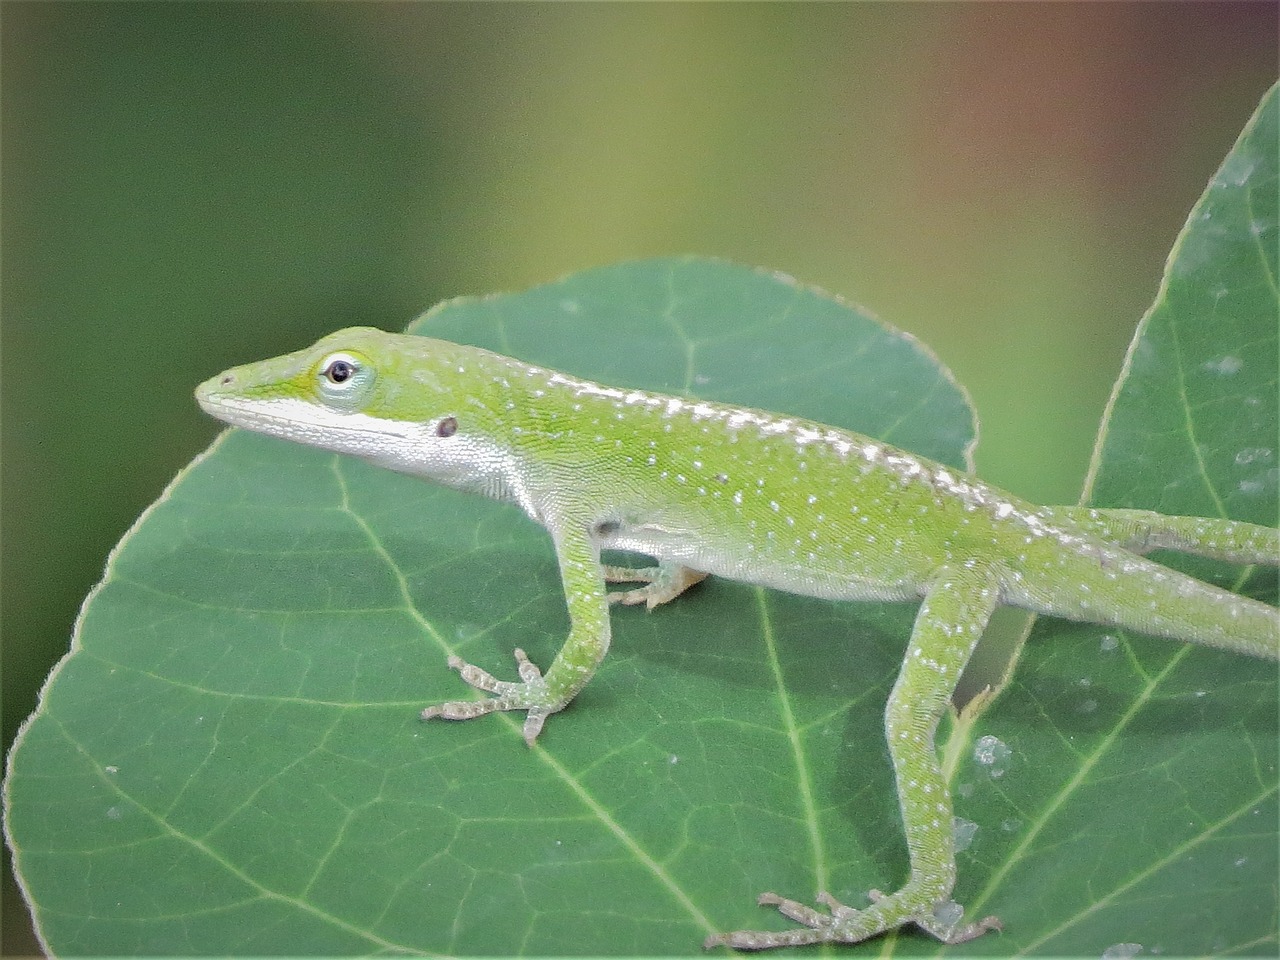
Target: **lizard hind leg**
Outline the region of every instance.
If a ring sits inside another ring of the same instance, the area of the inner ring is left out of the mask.
[[[885,724],[910,859],[910,877],[904,886],[888,895],[871,891],[871,904],[864,909],[850,907],[823,893],[817,899],[827,910],[820,911],[770,893],[760,896],[759,904],[773,907],[802,927],[784,932],[742,930],[709,938],[704,946],[724,945],[751,950],[820,942],[853,943],[913,923],[945,943],[959,943],[1001,926],[993,916],[968,924],[961,924],[962,910],[949,899],[956,875],[951,800],[934,745],[935,729],[954,691],[958,679],[999,600],[1000,590],[996,574],[983,569],[943,568],[933,582],[918,613],[909,646],[886,709]]]
[[[1092,534],[1141,555],[1161,548],[1240,564],[1280,565],[1280,529],[1227,519],[1165,515],[1153,511],[1132,509],[1073,507],[1041,507],[1042,513],[1051,517],[1063,517]]]

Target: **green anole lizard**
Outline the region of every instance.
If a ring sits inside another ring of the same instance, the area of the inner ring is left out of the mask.
[[[231,369],[199,386],[196,396],[204,410],[230,424],[371,461],[382,466],[516,504],[551,533],[572,627],[546,674],[516,649],[518,681],[504,681],[454,657],[449,661],[467,683],[490,696],[429,706],[422,718],[470,719],[495,711],[525,711],[524,738],[532,746],[548,716],[564,708],[587,683],[608,651],[610,603],[663,605],[709,574],[832,600],[921,600],[901,670],[886,707],[885,724],[911,864],[906,885],[855,910],[822,893],[823,912],[768,892],[759,898],[800,925],[785,932],[738,931],[709,938],[707,943],[754,949],[828,941],[853,943],[912,922],[946,943],[962,942],[1000,925],[993,917],[961,925],[949,900],[956,874],[951,801],[934,746],[934,732],[971,652],[998,604],[1280,659],[1280,610],[1216,588],[1144,558],[1149,549],[1172,549],[1244,564],[1280,562],[1280,531],[1246,523],[1138,511],[1034,506],[963,473],[850,431],[785,415],[593,383],[469,346],[355,327],[332,334],[303,351]],[[601,564],[601,550],[630,550],[656,558],[656,566],[634,570]],[[642,584],[609,594],[605,582]]]

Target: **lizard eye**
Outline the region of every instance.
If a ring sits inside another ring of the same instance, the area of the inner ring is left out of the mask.
[[[355,373],[355,365],[345,358],[335,358],[329,362],[323,372],[330,382],[336,385],[345,382]]]
[[[349,408],[354,406],[366,393],[373,380],[373,369],[354,355],[347,353],[334,353],[324,358],[317,368],[317,376],[320,393],[331,402],[341,407]]]

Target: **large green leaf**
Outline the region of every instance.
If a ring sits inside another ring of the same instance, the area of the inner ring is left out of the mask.
[[[958,898],[976,912],[998,911],[1008,931],[998,942],[975,945],[980,951],[1096,955],[1112,944],[1140,944],[1150,953],[1276,955],[1278,926],[1277,665],[1164,641],[1042,618],[1027,645],[1011,687],[982,718],[975,736],[993,737],[1011,751],[998,778],[962,774],[960,812],[982,825]],[[1276,89],[1272,89],[1195,207],[1171,254],[1156,301],[1139,326],[1103,425],[1089,480],[1091,503],[1277,524],[1277,447],[1280,304],[1278,300],[1277,157],[1280,147]],[[1278,599],[1275,567],[1251,570],[1161,555],[1170,564],[1274,604]]]
[[[461,724],[419,721],[421,706],[468,693],[444,661],[450,652],[512,675],[514,646],[547,664],[568,628],[549,538],[517,511],[327,454],[232,431],[173,485],[123,542],[84,611],[72,652],[55,674],[14,755],[9,785],[11,843],[43,938],[55,953],[467,953],[696,952],[706,934],[756,918],[751,899],[765,885],[809,891],[847,873],[856,884],[889,883],[898,859],[894,806],[877,717],[909,627],[911,609],[826,604],[717,582],[651,615],[632,607],[615,612],[615,650],[589,688],[529,751],[510,715]],[[850,307],[782,278],[724,262],[662,260],[596,270],[517,295],[446,303],[413,326],[605,381],[780,408],[843,422],[964,466],[974,424],[963,394],[919,345]]]
[[[55,953],[694,953],[708,931],[785,923],[752,903],[761,889],[808,897],[822,887],[851,903],[901,881],[906,863],[879,718],[914,613],[909,607],[825,603],[715,581],[657,612],[615,611],[615,648],[597,678],[529,751],[512,716],[420,724],[416,709],[462,690],[442,661],[449,651],[508,674],[515,645],[546,664],[567,628],[547,538],[515,511],[298,447],[232,432],[174,484],[118,549],[12,758],[7,787],[9,838],[43,938]],[[1026,649],[1014,681],[985,716],[952,736],[958,814],[978,827],[962,858],[957,898],[976,913],[999,913],[1007,930],[962,947],[968,953],[1094,953],[1127,942],[1166,952],[1276,952],[1276,669],[1268,663],[1044,620]],[[605,381],[778,408],[850,426],[959,465],[972,435],[964,398],[916,346],[850,308],[776,278],[719,263],[666,260],[598,270],[517,295],[445,304],[414,326]],[[1276,513],[1276,107],[1273,95],[1226,163],[1181,237],[1162,296],[1142,329],[1108,427],[1124,458],[1102,449],[1095,499],[1273,521]],[[1189,466],[1147,441],[1191,425],[1203,437]],[[1275,601],[1274,578],[1196,568]],[[934,942],[909,933],[850,950],[932,952]],[[1140,387],[1147,354],[1169,354]],[[1197,307],[1207,288],[1233,311]]]

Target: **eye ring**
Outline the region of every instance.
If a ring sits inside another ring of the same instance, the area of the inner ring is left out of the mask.
[[[375,366],[371,361],[357,353],[346,351],[336,351],[325,356],[314,369],[314,383],[318,396],[335,409],[345,411],[355,410],[369,398],[375,378]]]

